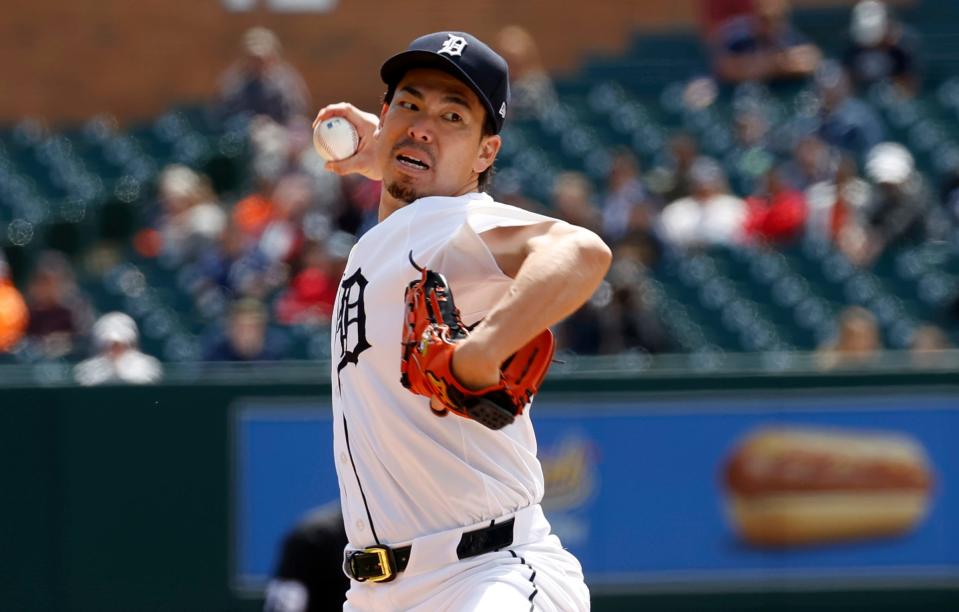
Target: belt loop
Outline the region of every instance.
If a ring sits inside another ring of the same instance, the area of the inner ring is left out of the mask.
[[[512,517],[510,519],[479,529],[463,533],[456,550],[457,556],[460,560],[499,550],[512,544],[514,536],[513,529],[516,518]]]

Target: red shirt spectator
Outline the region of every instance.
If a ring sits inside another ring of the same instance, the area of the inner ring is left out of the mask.
[[[803,194],[789,187],[782,179],[778,170],[774,169],[767,174],[765,192],[747,198],[747,216],[745,224],[745,234],[757,240],[768,242],[786,242],[798,236],[804,226],[807,215],[807,204]]]
[[[334,262],[321,243],[309,243],[303,250],[303,269],[295,275],[288,289],[279,300],[276,306],[276,317],[279,322],[285,324],[310,324],[325,323],[330,320],[342,270]]]
[[[319,323],[328,322],[331,317],[338,284],[337,279],[331,277],[321,270],[311,268],[303,270],[292,281],[289,289],[277,303],[277,320],[284,324],[311,323]]]

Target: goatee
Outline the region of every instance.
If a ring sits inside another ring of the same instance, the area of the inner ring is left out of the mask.
[[[411,203],[420,197],[413,189],[411,186],[402,184],[395,180],[387,185],[387,191],[390,196],[407,204]]]

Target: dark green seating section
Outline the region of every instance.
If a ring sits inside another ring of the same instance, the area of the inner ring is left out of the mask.
[[[121,129],[109,116],[95,117],[79,126],[52,132],[31,119],[0,128],[0,241],[21,281],[33,256],[43,248],[58,248],[75,258],[81,282],[99,311],[122,309],[138,319],[146,350],[167,360],[191,360],[200,354],[201,335],[224,316],[223,299],[197,300],[191,289],[195,271],[140,258],[130,249],[130,238],[156,216],[155,183],[158,172],[169,163],[183,163],[207,173],[226,203],[249,191],[249,149],[244,122],[218,122],[201,106],[182,106],[152,120]],[[917,325],[928,322],[945,327],[956,342],[956,326],[947,311],[959,294],[959,248],[955,234],[950,241],[893,247],[869,269],[857,269],[829,245],[807,240],[776,250],[757,247],[718,249],[686,254],[667,252],[645,275],[643,294],[676,340],[676,350],[709,356],[713,352],[813,350],[836,332],[836,315],[849,304],[866,307],[876,315],[887,347],[904,348]],[[761,103],[777,124],[786,125],[809,106],[810,86],[770,89],[761,87],[719,88],[714,103],[693,113],[683,108],[682,93],[691,78],[708,75],[710,67],[695,31],[636,35],[621,57],[586,57],[579,73],[557,82],[560,103],[537,119],[511,120],[506,130],[497,176],[499,186],[509,185],[542,202],[548,202],[555,175],[568,169],[586,173],[601,194],[613,152],[620,146],[634,150],[646,170],[659,159],[670,135],[680,128],[696,136],[703,152],[733,166],[732,110],[745,99]],[[889,138],[909,146],[932,187],[959,162],[959,3],[924,1],[902,12],[903,18],[924,36],[924,93],[916,100],[902,100],[879,86],[863,96],[882,116]],[[796,26],[816,40],[830,57],[840,56],[848,22],[848,9],[818,9],[796,12]],[[322,358],[328,354],[328,335],[314,329],[277,329],[287,338],[292,358]],[[123,246],[121,262],[97,267],[94,247],[106,240]]]

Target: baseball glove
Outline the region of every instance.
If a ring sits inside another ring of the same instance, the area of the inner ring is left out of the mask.
[[[446,280],[442,275],[416,265],[411,254],[410,261],[422,274],[420,279],[411,283],[405,291],[406,313],[403,334],[403,357],[401,367],[401,384],[414,393],[432,398],[431,409],[439,416],[445,416],[450,412],[476,421],[495,431],[511,423],[521,414],[542,383],[552,359],[554,348],[552,332],[545,330],[506,360],[501,367],[499,384],[473,391],[464,387],[451,372],[451,359],[457,343],[469,335],[469,330],[463,323]]]

